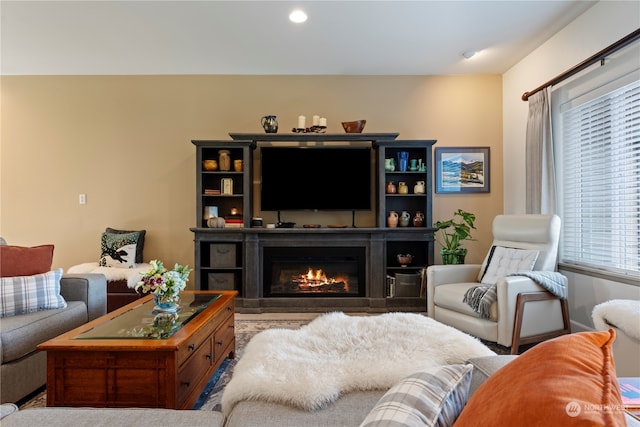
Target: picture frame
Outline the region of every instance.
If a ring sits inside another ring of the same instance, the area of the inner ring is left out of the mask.
[[[490,192],[490,151],[489,147],[437,147],[435,150],[435,192],[449,194],[472,193],[486,193]]]
[[[232,195],[233,193],[233,180],[230,178],[222,178],[221,183],[221,194],[226,195]]]

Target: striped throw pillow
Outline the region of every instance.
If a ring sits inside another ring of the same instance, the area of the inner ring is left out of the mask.
[[[397,427],[420,426],[452,426],[466,404],[473,369],[472,365],[448,365],[431,368],[414,373],[391,388],[377,403],[359,427]]]

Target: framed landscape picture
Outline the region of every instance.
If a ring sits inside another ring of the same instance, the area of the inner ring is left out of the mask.
[[[490,191],[490,168],[489,147],[437,147],[435,150],[435,173],[436,193],[484,193]]]

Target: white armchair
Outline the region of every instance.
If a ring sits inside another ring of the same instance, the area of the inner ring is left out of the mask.
[[[496,282],[496,299],[491,303],[489,318],[481,317],[470,305],[463,301],[468,290],[479,285],[489,259],[489,253],[482,264],[444,265],[429,266],[427,270],[427,309],[429,317],[480,338],[511,348],[511,354],[517,354],[521,345],[541,341],[571,332],[567,300],[559,298],[528,277],[520,276],[499,277]],[[493,246],[539,251],[532,271],[556,271],[557,253],[560,229],[560,218],[555,215],[499,215],[493,220]]]

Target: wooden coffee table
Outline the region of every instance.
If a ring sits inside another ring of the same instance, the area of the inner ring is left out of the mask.
[[[183,291],[180,298],[181,309],[175,316],[177,320],[165,315],[157,316],[151,294],[95,320],[39,345],[38,349],[47,352],[47,406],[104,407],[140,407],[192,409],[211,376],[224,360],[235,356],[234,301],[237,291]]]

